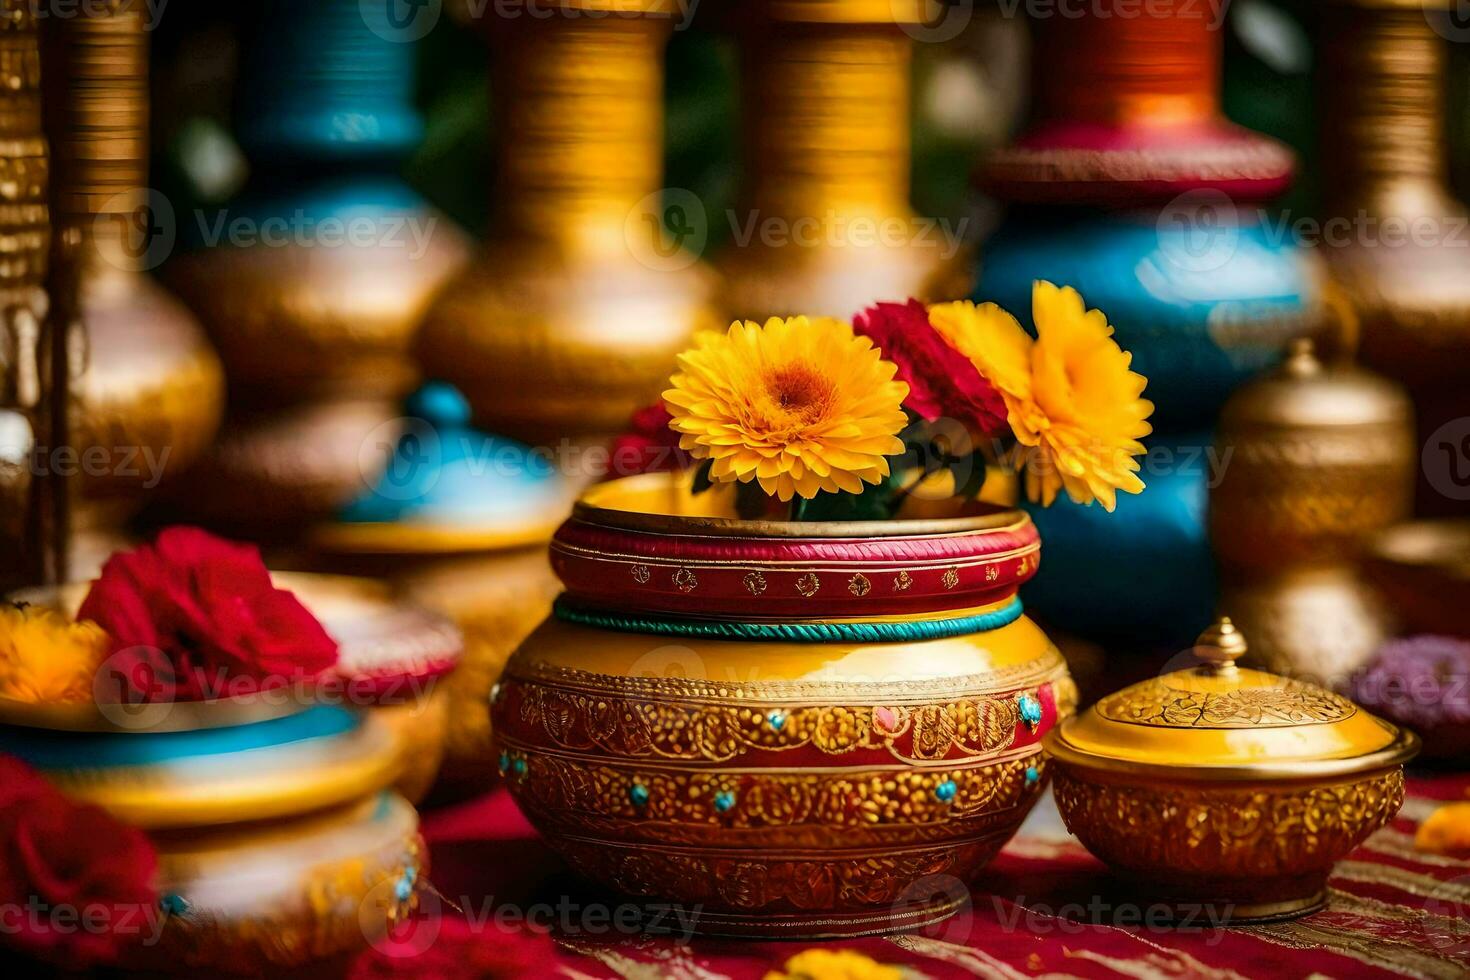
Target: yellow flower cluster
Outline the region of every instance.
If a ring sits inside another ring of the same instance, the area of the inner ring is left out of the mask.
[[[1028,497],[1048,507],[1063,488],[1076,503],[1099,501],[1112,512],[1117,491],[1140,493],[1144,488],[1136,458],[1146,450],[1139,440],[1153,430],[1147,421],[1154,405],[1141,397],[1147,379],[1131,370],[1131,354],[1120,349],[1103,312],[1086,308],[1078,291],[1039,280],[1033,286],[1033,316],[1038,336],[1033,340],[1012,315],[994,304],[950,303],[930,307],[930,322],[951,345],[970,358],[1004,397],[1009,423],[1020,445],[1017,463],[1025,472]]]
[[[899,435],[909,420],[902,408],[909,386],[895,377],[898,368],[846,323],[831,319],[798,317],[734,323],[725,334],[705,334],[678,361],[679,369],[663,397],[682,448],[697,459],[710,460],[712,481],[758,483],[765,492],[784,501],[838,491],[857,492],[889,475],[889,456],[904,452]],[[1038,336],[1033,340],[1012,315],[994,304],[950,303],[929,307],[929,324],[948,346],[968,358],[1003,398],[1030,498],[1048,506],[1062,489],[1078,504],[1097,500],[1111,512],[1118,491],[1138,493],[1145,487],[1137,473],[1153,405],[1141,396],[1147,380],[1131,370],[1131,354],[1120,349],[1104,314],[1087,309],[1076,290],[1039,281],[1033,287],[1033,314]]]
[[[671,428],[680,434],[680,446],[697,458],[714,460],[709,476],[720,482],[758,482],[763,490],[785,502],[798,495],[809,500],[821,491],[861,492],[864,483],[877,484],[890,473],[887,457],[904,451],[897,434],[908,422],[901,405],[909,390],[868,339],[856,336],[850,325],[831,318],[770,318],[764,326],[749,321],[733,323],[726,334],[702,334],[694,348],[678,357],[679,370],[662,396],[672,416]]]
[[[814,948],[802,952],[790,958],[786,963],[783,971],[769,971],[763,980],[901,980],[903,973],[898,967],[881,964],[870,958],[853,950]]]
[[[92,699],[94,675],[109,653],[109,638],[101,628],[90,622],[74,622],[46,609],[0,604],[0,697],[35,703],[81,702]]]

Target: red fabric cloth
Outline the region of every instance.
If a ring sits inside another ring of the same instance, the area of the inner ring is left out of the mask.
[[[1253,977],[1458,977],[1470,974],[1470,864],[1413,851],[1412,832],[1438,801],[1467,798],[1470,775],[1411,778],[1409,800],[1396,820],[1341,863],[1332,879],[1329,908],[1296,922],[1254,927],[1173,929],[1086,924],[1056,914],[1067,904],[1106,901],[1117,888],[1100,864],[1075,842],[1019,835],[974,887],[971,906],[949,921],[915,933],[833,943],[930,977],[1049,978]],[[761,978],[816,942],[678,941],[615,930],[616,905],[572,877],[529,827],[504,792],[496,792],[478,800],[425,814],[424,829],[432,851],[433,883],[442,898],[428,899],[444,918],[424,953],[413,947],[370,953],[359,964],[359,976],[509,977],[526,976]]]

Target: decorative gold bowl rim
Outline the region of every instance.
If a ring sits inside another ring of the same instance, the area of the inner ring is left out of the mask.
[[[573,506],[571,519],[604,527],[667,535],[699,535],[752,538],[800,538],[853,539],[958,534],[1024,526],[1032,521],[1023,510],[989,504],[973,505],[983,509],[979,513],[947,518],[903,518],[857,521],[780,521],[659,513],[613,506],[607,498],[614,500],[629,491],[656,488],[672,490],[672,473],[646,473],[604,482],[588,488]]]
[[[1425,570],[1460,579],[1470,579],[1470,553],[1466,550],[1470,542],[1470,519],[1432,519],[1406,522],[1394,525],[1374,535],[1368,547],[1370,561],[1392,566]]]
[[[1276,762],[1267,761],[1234,765],[1189,765],[1143,762],[1112,758],[1081,751],[1065,741],[1062,729],[1059,725],[1046,734],[1043,747],[1058,763],[1076,770],[1142,777],[1151,783],[1238,783],[1298,781],[1309,782],[1370,774],[1402,765],[1419,753],[1421,739],[1408,729],[1394,727],[1394,739],[1381,749],[1355,756]]]

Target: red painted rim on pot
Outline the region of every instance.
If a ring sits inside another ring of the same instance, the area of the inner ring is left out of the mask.
[[[968,516],[941,519],[849,522],[792,522],[746,521],[717,517],[654,513],[633,507],[660,479],[674,492],[669,475],[653,474],[605,483],[589,492],[552,539],[550,559],[572,602],[585,607],[706,619],[736,619],[744,622],[863,618],[969,609],[1005,600],[1038,570],[1040,543],[1036,528],[1024,512],[989,508]]]

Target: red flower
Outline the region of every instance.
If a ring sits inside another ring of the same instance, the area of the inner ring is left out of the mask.
[[[161,532],[154,544],[110,557],[79,610],[77,618],[95,621],[112,637],[114,654],[108,668],[118,670],[135,691],[145,691],[152,700],[191,699],[241,693],[281,686],[295,680],[310,682],[336,665],[339,646],[291,592],[276,588],[256,548],[225,541],[196,528],[176,527]]]
[[[897,365],[897,378],[909,385],[910,393],[903,405],[928,422],[950,417],[977,434],[994,435],[1008,431],[1007,411],[1002,396],[967,357],[952,347],[930,324],[925,305],[911,298],[905,304],[881,302],[859,314],[853,322],[856,332],[871,339],[884,358]]]
[[[692,460],[687,452],[679,448],[679,435],[668,427],[672,417],[664,404],[660,401],[636,412],[632,418],[630,431],[616,438],[612,444],[608,472],[609,476],[626,476],[649,472],[669,471],[687,468]]]
[[[152,884],[157,862],[152,845],[140,830],[121,823],[99,807],[74,805],[33,770],[12,757],[0,756],[0,906],[11,910],[0,940],[25,954],[73,968],[115,962],[124,947],[149,936],[158,898]]]

